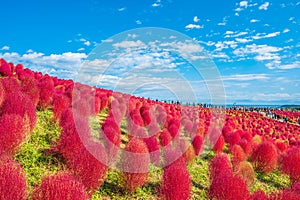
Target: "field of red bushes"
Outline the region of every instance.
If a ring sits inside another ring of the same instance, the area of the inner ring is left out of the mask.
[[[282,122],[268,118],[257,112],[248,112],[172,104],[155,101],[90,86],[32,71],[20,64],[15,65],[0,58],[0,200],[32,199],[36,200],[53,199],[90,199],[103,186],[110,170],[118,169],[121,173],[122,190],[130,194],[135,193],[138,188],[151,184],[149,171],[153,166],[161,169],[160,182],[155,189],[155,199],[181,200],[194,198],[192,187],[194,184],[187,166],[209,150],[213,155],[208,161],[209,186],[206,191],[206,197],[210,199],[227,200],[247,199],[260,200],[293,200],[300,199],[300,125]],[[34,184],[32,190],[28,185],[28,175],[16,156],[22,146],[29,141],[39,121],[37,112],[51,111],[53,123],[57,124],[60,131],[57,139],[50,142],[50,147],[44,155],[56,157],[62,167],[54,173],[43,176],[41,181]],[[275,172],[286,175],[289,179],[288,187],[269,192],[251,189],[258,176]],[[296,122],[300,112],[276,111],[278,114],[287,116]],[[105,118],[100,120],[98,115],[105,112]]]

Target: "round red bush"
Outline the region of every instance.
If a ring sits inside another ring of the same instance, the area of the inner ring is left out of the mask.
[[[210,186],[209,191],[209,195],[210,199],[221,200],[249,200],[250,196],[250,194],[247,188],[247,186],[244,180],[238,176],[231,173],[229,173],[225,171],[221,171],[221,172],[218,176],[214,178]]]
[[[38,104],[38,108],[44,110],[51,106],[53,100],[54,88],[54,84],[53,79],[49,76],[44,76],[39,82],[38,84],[40,92],[40,98]]]
[[[0,199],[3,200],[25,200],[27,199],[26,184],[26,178],[24,170],[22,169],[20,165],[16,163],[11,159],[5,156],[0,156]]]
[[[213,149],[215,153],[221,153],[223,151],[225,143],[225,142],[224,138],[221,134],[214,146]]]
[[[78,148],[73,156],[68,158],[67,161],[68,168],[72,171],[77,178],[82,181],[82,182],[89,192],[95,192],[104,182],[108,170],[107,163],[107,156],[105,151],[103,147],[100,143],[88,143],[89,147],[82,146],[81,148]]]
[[[214,158],[210,160],[209,167],[210,180],[212,180],[219,175],[219,174],[223,172],[232,173],[232,166],[230,161],[227,155],[225,154],[217,154]]]
[[[24,118],[25,119],[29,121],[27,121],[30,125],[30,130],[32,131],[35,125],[37,120],[36,109],[32,100],[25,94],[21,92],[13,92],[15,93],[10,93],[6,98],[2,106],[2,114],[17,114]]]
[[[2,152],[7,154],[12,155],[16,152],[18,148],[26,138],[30,130],[29,126],[27,124],[26,120],[23,119],[20,115],[16,114],[5,114],[0,117],[0,153],[2,150]]]
[[[180,158],[168,166],[164,168],[163,173],[163,177],[161,189],[161,194],[163,198],[163,199],[170,200],[185,200],[190,199],[191,193],[191,180],[190,175],[186,167],[186,163],[184,158],[180,156]]]
[[[250,160],[251,160],[255,169],[261,171],[265,173],[269,173],[273,171],[276,168],[277,164],[278,157],[277,150],[274,144],[268,141],[261,143],[253,153]]]
[[[75,179],[76,178],[72,175],[64,172],[61,172],[61,173],[43,178],[40,186],[36,187],[34,191],[33,190],[32,199],[35,200],[55,200],[53,199],[62,200],[88,200],[89,196],[85,190],[84,186],[82,183]]]
[[[122,155],[120,160],[121,162],[123,177],[123,181],[124,187],[127,191],[132,192],[136,190],[139,187],[143,185],[147,182],[149,174],[148,172],[150,164],[150,157],[147,146],[142,140],[136,138],[132,138],[126,145],[125,150]]]
[[[282,172],[289,175],[290,176],[291,184],[293,184],[299,182],[300,182],[300,148],[295,147],[291,147],[293,148],[288,149],[283,155],[280,162],[280,167]]]
[[[202,149],[203,145],[203,137],[197,134],[194,138],[192,142],[193,148],[194,146],[195,154],[198,156],[199,155]]]

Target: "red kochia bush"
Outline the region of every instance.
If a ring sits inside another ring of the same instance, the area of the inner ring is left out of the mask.
[[[29,121],[30,126],[30,130],[32,131],[36,123],[37,119],[36,113],[36,109],[32,100],[25,94],[21,92],[13,92],[15,93],[10,93],[6,98],[2,106],[2,113],[9,114],[17,114]]]
[[[55,200],[53,199],[60,200],[88,200],[89,196],[85,190],[85,189],[82,183],[75,179],[73,175],[63,172],[59,174],[50,176],[44,178],[40,186],[36,187],[34,191],[33,192],[32,199],[35,200]]]
[[[4,100],[5,96],[5,91],[3,86],[2,83],[1,78],[0,80],[0,109],[1,107],[1,106]]]
[[[23,200],[27,199],[26,186],[26,178],[24,170],[22,169],[20,165],[16,163],[11,159],[5,156],[1,156],[1,152],[0,155],[0,200],[7,200],[11,199],[18,200]]]
[[[5,60],[1,58],[0,61],[0,74],[4,76],[8,76],[12,75],[12,71],[11,67]]]
[[[247,159],[247,155],[244,152],[244,151],[241,146],[237,145],[233,145],[230,149],[231,157],[232,157],[232,161],[234,168],[238,166],[239,163],[246,160]]]
[[[261,190],[259,190],[255,191],[251,196],[251,199],[254,200],[264,200],[268,199],[267,193],[266,195],[265,192]]]
[[[125,148],[125,152],[122,155],[121,159],[121,163],[123,174],[123,179],[124,187],[127,191],[132,192],[136,190],[139,187],[145,184],[148,178],[148,173],[150,161],[150,157],[146,144],[141,140],[136,138],[132,138],[127,144]]]
[[[261,143],[253,153],[251,157],[251,160],[255,169],[261,171],[265,173],[269,173],[273,171],[277,165],[277,162],[278,156],[276,147],[271,142],[267,141],[262,143]]]
[[[210,161],[209,166],[210,180],[212,180],[216,177],[221,173],[223,172],[232,173],[232,166],[230,161],[227,155],[225,154],[218,154]]]
[[[29,75],[22,77],[21,80],[22,91],[29,96],[32,100],[36,107],[39,101],[39,92],[40,92],[38,87],[37,84],[36,80],[31,76],[27,76]]]
[[[291,184],[298,182],[300,183],[300,148],[294,147],[292,147],[286,151],[282,157],[280,164],[280,167],[283,173],[288,174],[290,177]]]
[[[218,176],[213,179],[209,189],[209,195],[210,199],[221,200],[249,200],[250,196],[250,194],[247,188],[247,186],[243,179],[236,175],[234,175],[225,171],[221,171],[221,172]]]
[[[180,157],[179,159],[174,162],[170,165],[164,168],[163,173],[163,177],[161,191],[162,198],[168,200],[186,200],[190,198],[191,190],[191,180],[190,175],[186,167],[186,163],[184,158]]]
[[[62,130],[57,143],[55,147],[53,148],[55,149],[67,160],[71,159],[71,158],[76,152],[79,148],[80,150],[83,145],[83,142],[87,142],[90,135],[90,131],[91,131],[87,121],[84,119],[76,119],[76,123],[69,123],[64,126]]]
[[[158,166],[160,163],[160,149],[159,144],[156,138],[154,137],[148,137],[150,138],[145,138],[144,141],[146,144],[147,145],[150,156],[150,158],[151,162]]]
[[[5,92],[6,95],[11,94],[9,93],[21,91],[21,86],[19,80],[13,77],[4,77],[6,78],[2,78],[1,77],[0,82],[2,82],[3,88]]]
[[[225,143],[224,137],[221,135],[220,136],[214,145],[213,149],[215,153],[221,153],[223,151]]]
[[[26,120],[21,117],[20,115],[16,114],[5,114],[0,117],[0,152],[7,153],[5,154],[13,155],[22,142],[26,139],[27,133],[29,133],[29,127],[27,124]]]
[[[61,116],[63,111],[69,107],[71,103],[70,104],[70,99],[66,96],[62,94],[56,94],[58,95],[54,95],[53,102],[53,120],[56,121],[60,120]]]
[[[44,110],[51,106],[52,100],[53,100],[54,88],[54,84],[53,79],[49,76],[46,75],[40,80],[38,84],[40,91],[40,98],[38,104],[38,108]]]
[[[170,144],[172,140],[172,137],[167,129],[165,129],[161,131],[159,138],[161,146],[166,146]]]
[[[199,155],[202,149],[203,145],[203,137],[197,134],[194,138],[192,142],[193,148],[194,146],[195,154],[198,156]]]
[[[106,153],[102,145],[98,143],[92,143],[92,142],[88,144],[89,147],[87,148],[84,146],[76,150],[75,154],[67,159],[67,164],[69,168],[82,182],[87,189],[89,191],[93,192],[100,188],[104,181],[108,170],[107,163],[107,158]]]

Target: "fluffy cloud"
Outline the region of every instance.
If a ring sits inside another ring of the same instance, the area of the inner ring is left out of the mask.
[[[195,23],[199,22],[200,19],[196,16],[194,16],[193,20]]]
[[[253,23],[259,22],[260,20],[255,19],[251,19],[250,22]]]
[[[1,49],[1,50],[6,51],[7,51],[11,48],[10,47],[6,45],[7,46],[3,46]]]
[[[259,39],[268,38],[275,37],[280,35],[280,32],[275,32],[267,34],[265,33],[259,33],[252,37],[254,39],[258,40]]]
[[[204,27],[197,24],[189,24],[184,27],[187,29],[199,29]]]
[[[259,6],[259,10],[268,10],[268,8],[270,4],[269,2],[265,2],[265,3]]]

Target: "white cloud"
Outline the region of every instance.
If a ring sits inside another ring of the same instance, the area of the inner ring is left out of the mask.
[[[10,62],[17,63],[22,63],[26,67],[30,67],[34,71],[42,72],[43,73],[47,73],[54,76],[58,76],[62,78],[75,78],[76,73],[80,70],[81,61],[88,56],[84,53],[77,53],[67,52],[60,54],[56,54],[46,55],[40,52],[34,52],[26,53],[22,55],[14,52],[0,54],[0,57],[2,57]]]
[[[146,45],[141,41],[139,40],[136,41],[124,41],[117,43],[113,44],[114,47],[121,48],[129,48],[138,47],[142,47]]]
[[[265,80],[269,79],[269,76],[266,74],[233,74],[235,75],[223,76],[222,75],[222,80],[225,81],[244,81],[261,80]]]
[[[269,2],[265,2],[265,3],[260,6],[259,5],[259,10],[268,10],[269,4],[270,6]]]
[[[300,67],[300,63],[298,60],[297,62],[289,64],[279,65],[275,66],[275,68],[284,70],[293,69],[299,69]]]
[[[259,39],[268,38],[275,37],[280,35],[280,32],[275,32],[267,34],[265,33],[259,33],[252,37],[254,39],[258,40]]]
[[[253,23],[259,22],[260,20],[255,19],[251,19],[250,22]]]
[[[10,47],[6,45],[7,46],[4,46],[0,49],[3,50],[7,51],[11,48]]]
[[[80,48],[76,51],[84,51],[86,49],[84,48]]]
[[[238,4],[240,4],[240,7],[248,7],[248,2],[246,1],[242,1]]]
[[[245,38],[236,38],[235,40],[240,43],[247,43],[252,41],[253,40],[249,40]]]
[[[226,22],[221,22],[216,25],[220,26],[226,26]]]
[[[227,35],[231,35],[235,33],[232,31],[226,31],[225,35],[226,34]]]
[[[291,31],[287,28],[283,30],[283,33],[286,33]]]
[[[89,46],[91,45],[91,42],[90,41],[86,41],[85,40],[84,45]]]
[[[161,0],[158,0],[150,6],[154,7],[160,7],[161,5]]]
[[[143,23],[139,20],[134,21],[137,22],[135,23],[139,25]]]
[[[120,12],[121,12],[127,9],[125,8],[127,7],[122,7],[117,10]]]
[[[189,24],[184,27],[187,29],[199,29],[204,27],[197,24]]]
[[[196,16],[194,16],[193,20],[195,23],[199,22],[200,19]]]

